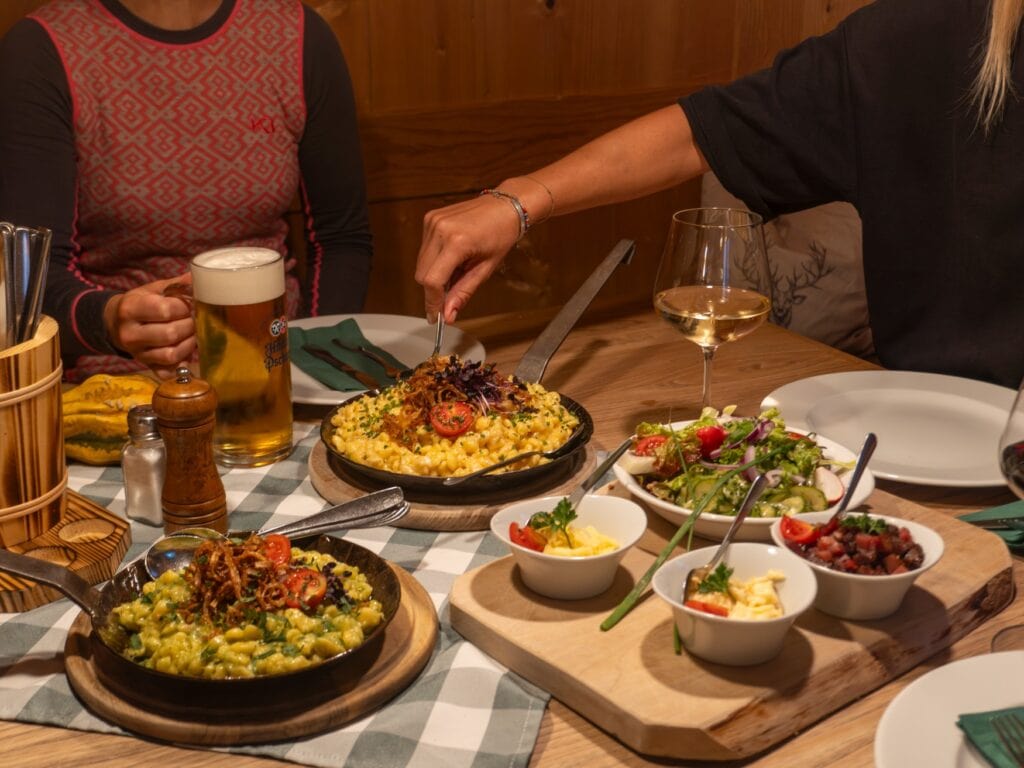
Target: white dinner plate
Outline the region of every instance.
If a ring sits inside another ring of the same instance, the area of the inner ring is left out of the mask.
[[[777,406],[787,424],[826,434],[846,445],[861,445],[867,432],[875,432],[879,442],[870,466],[878,477],[914,484],[961,487],[984,487],[1006,484],[998,464],[998,442],[1016,394],[1014,390],[984,382],[945,375],[902,371],[865,371],[821,375],[800,380],[773,391],[762,402],[762,408]]]
[[[328,315],[291,321],[290,326],[307,330],[336,324],[348,318],[354,318],[364,336],[376,346],[385,350],[406,365],[413,366],[427,359],[433,351],[436,327],[420,317],[380,314],[356,314],[352,315]],[[361,391],[337,391],[326,386],[293,364],[291,368],[293,402],[307,404],[334,405],[361,393]],[[445,328],[441,354],[456,354],[465,361],[481,361],[485,359],[485,347],[478,341],[452,325]]]
[[[633,497],[646,504],[667,521],[679,526],[690,517],[691,510],[674,504],[649,493],[638,481],[617,462],[613,469],[615,476]],[[701,513],[694,525],[695,535],[714,540],[722,540],[734,520],[733,516],[708,513]],[[776,518],[758,518],[748,517],[740,526],[735,536],[735,541],[754,541],[771,542],[770,528]],[[815,440],[822,449],[825,457],[853,465],[857,456],[848,449],[829,439],[815,434]],[[865,470],[851,500],[850,509],[854,509],[865,501],[873,490],[875,485],[871,470]],[[680,429],[694,422],[692,420],[676,422],[670,425],[674,429]],[[844,484],[850,470],[837,473]],[[794,432],[804,432],[799,429],[793,429]]]
[[[931,768],[986,768],[990,765],[973,746],[956,724],[959,714],[983,712],[1024,705],[1024,690],[1017,683],[1024,675],[1024,651],[1010,651],[967,658],[934,669],[913,682],[892,700],[882,716],[875,734],[874,748],[876,768],[908,768],[913,765]]]

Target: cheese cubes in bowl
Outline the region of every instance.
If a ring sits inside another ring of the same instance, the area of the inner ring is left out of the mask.
[[[620,562],[626,551],[635,544],[647,527],[646,513],[635,502],[613,496],[587,495],[574,510],[576,516],[567,522],[569,529],[567,536],[560,530],[547,535],[545,544],[532,539],[530,521],[535,515],[559,515],[559,505],[566,503],[562,496],[541,497],[516,503],[499,510],[490,520],[491,532],[509,546],[525,586],[537,594],[556,599],[584,599],[603,593],[611,586]]]
[[[724,616],[702,605],[686,604],[683,585],[690,571],[708,565],[717,550],[717,546],[693,550],[666,562],[655,574],[652,581],[653,590],[670,606],[683,645],[689,653],[712,662],[740,666],[763,663],[777,656],[793,623],[814,601],[817,585],[810,567],[776,546],[750,542],[739,542],[730,545],[724,559],[728,569],[732,570],[729,588],[731,602],[747,604],[733,615]],[[693,596],[697,602],[714,601],[711,591]],[[769,593],[769,589],[777,594],[777,606]]]

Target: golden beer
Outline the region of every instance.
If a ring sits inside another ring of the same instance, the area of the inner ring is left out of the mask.
[[[196,330],[202,375],[213,388],[218,398],[213,444],[214,455],[218,463],[229,466],[260,466],[284,458],[292,450],[292,415],[285,293],[284,261],[280,254],[270,249],[238,247],[214,250],[196,256],[191,263]]]

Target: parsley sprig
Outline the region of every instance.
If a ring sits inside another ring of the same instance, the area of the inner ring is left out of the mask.
[[[859,515],[849,515],[841,519],[840,526],[847,528],[853,528],[859,531],[867,534],[876,535],[883,533],[887,530],[887,522],[881,519],[870,517],[865,511]]]
[[[532,515],[527,525],[535,530],[549,529],[552,534],[560,530],[568,540],[568,525],[578,516],[567,498],[562,498],[551,512],[539,512]]]
[[[720,563],[715,570],[701,581],[697,588],[698,593],[707,594],[718,592],[728,594],[729,580],[733,573],[734,569],[727,567],[724,563]]]

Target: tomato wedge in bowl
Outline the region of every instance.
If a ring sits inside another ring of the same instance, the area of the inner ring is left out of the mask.
[[[802,552],[815,542],[795,542],[784,534],[793,530],[788,526],[784,532],[785,520],[777,520],[770,529],[772,540],[790,557],[805,562],[814,573],[818,586],[814,607],[822,612],[847,620],[870,620],[883,618],[897,611],[914,582],[941,559],[944,551],[943,538],[931,528],[912,520],[869,513],[869,518],[894,527],[906,533],[923,551],[923,559],[918,567],[886,574],[860,574],[845,569],[837,570],[806,558]],[[832,517],[832,512],[817,512],[800,516],[800,524],[820,530]],[[859,541],[857,546],[870,547],[871,541]],[[849,512],[848,517],[860,517],[858,512]]]

